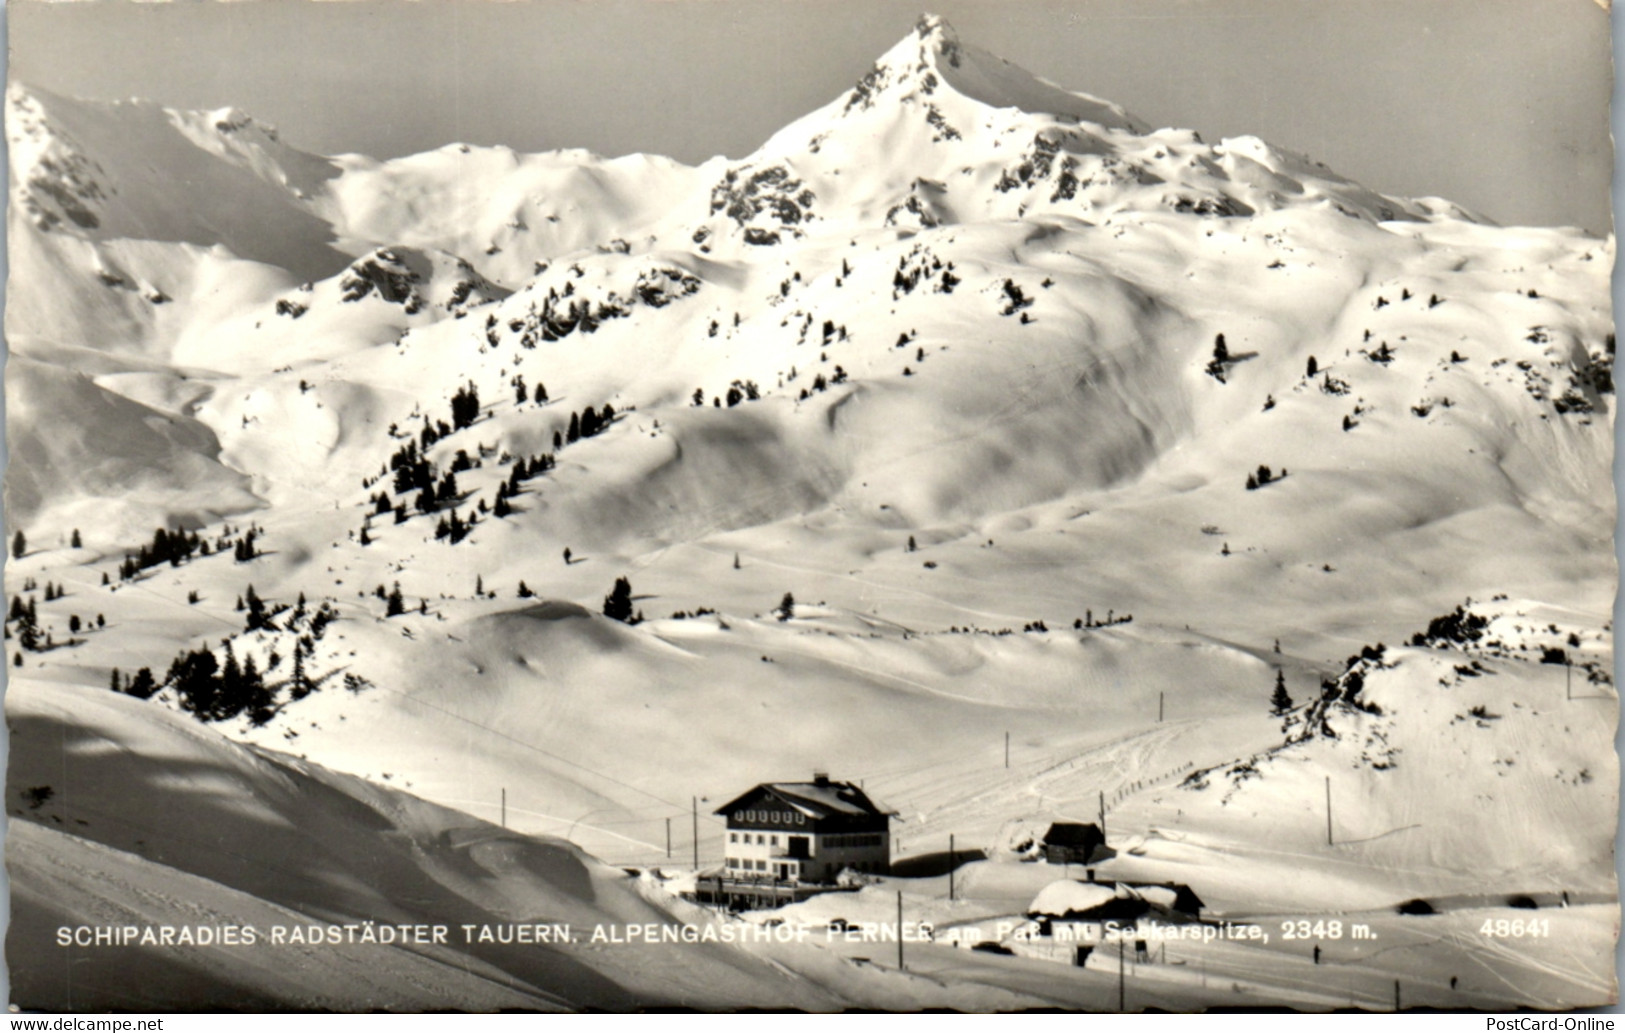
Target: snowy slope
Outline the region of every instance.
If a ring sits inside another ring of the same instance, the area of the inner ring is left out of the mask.
[[[619,947],[457,944],[404,947],[373,944],[306,945],[271,943],[270,926],[451,923],[456,938],[462,925],[568,923],[586,942],[593,926],[679,921],[639,893],[633,880],[560,841],[525,837],[418,799],[288,758],[238,746],[184,718],[153,721],[156,710],[106,692],[60,689],[45,695],[22,688],[7,701],[16,743],[10,759],[8,866],[16,893],[9,936],[13,999],[26,1006],[79,1009],[169,1007],[371,1009],[626,1008],[663,1005],[712,1008],[781,1005],[828,1009],[839,999],[729,947],[658,945]],[[42,948],[60,921],[125,925],[257,925],[262,941],[222,957],[218,950],[133,947],[127,950]]]
[[[345,240],[392,243],[443,250],[463,256],[494,281],[514,287],[534,277],[537,267],[560,255],[621,241],[619,246],[647,248],[646,227],[697,187],[705,172],[662,157],[636,154],[608,160],[581,150],[525,155],[503,148],[449,145],[438,150],[383,162],[351,154],[334,159],[342,171],[319,207]]]
[[[97,528],[96,537],[105,543],[123,541],[153,525],[200,525],[259,505],[242,474],[220,463],[218,439],[207,427],[187,415],[161,411],[107,389],[81,373],[14,355],[7,364],[7,410],[14,429],[7,439],[11,462],[6,483],[6,508],[12,519],[22,524],[45,516],[44,507],[51,506],[51,518]],[[56,423],[57,416],[74,413],[74,420]]]
[[[1612,899],[1613,730],[1613,325],[1607,286],[1615,244],[1563,228],[1497,228],[1441,200],[1387,198],[1250,136],[1211,144],[1029,76],[926,19],[849,92],[779,132],[754,154],[690,169],[662,159],[452,147],[390,162],[300,157],[244,118],[14,96],[23,170],[54,171],[96,226],[26,174],[14,241],[12,450],[7,509],[31,547],[8,565],[8,594],[32,600],[55,648],[23,653],[14,682],[38,700],[95,698],[114,671],[164,673],[185,650],[256,661],[273,705],[214,725],[231,738],[302,757],[274,763],[363,793],[394,785],[491,820],[505,788],[516,830],[575,841],[606,861],[647,867],[690,856],[693,808],[702,865],[724,856],[719,826],[700,803],[818,767],[861,780],[900,813],[896,847],[929,871],[953,835],[1002,855],[1026,828],[1108,812],[1118,874],[1183,880],[1226,910],[1386,908],[1404,899],[1572,892],[1590,905]],[[285,240],[209,239],[115,144],[124,121],[151,162],[208,161],[222,189],[294,211]],[[122,579],[118,567],[162,526],[196,527],[217,549]],[[1483,601],[1501,647],[1406,642],[1468,598]],[[172,684],[143,704],[120,699],[116,741],[149,720],[179,733],[184,700]],[[1336,732],[1289,739],[1268,701],[1279,670],[1299,708]],[[1389,648],[1354,702],[1310,704],[1379,641]],[[1010,861],[979,875],[1000,906],[1038,892]],[[1580,651],[1588,697],[1568,702],[1545,647]],[[602,615],[618,577],[629,578],[635,624]],[[1324,779],[1345,822],[1324,846]],[[1609,992],[1588,980],[1548,997],[1569,1002]],[[256,627],[239,599],[264,598],[272,616]],[[259,549],[232,557],[251,524]]]
[[[332,230],[302,204],[338,172],[331,163],[282,145],[275,131],[234,110],[180,113],[145,102],[97,104],[62,99],[43,91],[14,86],[7,93],[7,123],[17,215],[41,231],[61,233],[96,241],[135,239],[191,244],[204,248],[221,245],[242,258],[279,266],[305,277],[331,268],[343,258],[329,247]]]

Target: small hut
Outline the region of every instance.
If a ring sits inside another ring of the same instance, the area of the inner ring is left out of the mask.
[[[1093,824],[1055,822],[1051,824],[1042,839],[1043,855],[1048,864],[1086,864],[1092,861],[1097,850],[1105,845],[1106,841],[1099,827]]]

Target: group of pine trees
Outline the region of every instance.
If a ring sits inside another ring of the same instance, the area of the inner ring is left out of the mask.
[[[471,381],[456,392],[451,399],[451,413],[454,430],[459,430],[472,425],[478,418],[481,407],[476,385]]]
[[[14,596],[7,619],[7,625],[15,625],[17,641],[22,649],[31,652],[40,650],[54,644],[50,639],[49,633],[41,630],[35,598],[30,596],[26,602],[19,596]],[[17,653],[13,662],[19,667],[22,663],[22,655]],[[9,638],[10,630],[8,626],[7,633]]]
[[[22,651],[41,652],[56,648],[59,644],[74,645],[80,640],[71,638],[65,643],[57,643],[51,629],[40,621],[36,598],[31,594],[25,599],[21,593],[13,596],[4,624],[4,636],[6,640],[16,639],[21,651],[14,654],[13,665],[23,666]],[[44,591],[46,601],[59,600],[67,595],[63,586],[47,581]],[[76,613],[69,616],[68,628],[70,636],[79,634],[85,624]],[[38,587],[33,577],[24,580],[23,591],[32,593]],[[105,617],[99,613],[94,620],[98,628],[105,627]]]
[[[940,280],[935,287],[935,292],[949,294],[962,280],[954,274],[954,264],[951,260],[945,264],[929,252],[917,250],[900,258],[898,268],[894,275],[892,300],[899,300],[902,296],[910,294],[924,280],[931,280],[940,272]],[[849,268],[843,260],[843,277],[850,275]]]
[[[416,491],[432,489],[436,481],[437,473],[434,464],[419,452],[418,441],[408,438],[408,442],[390,456],[388,467],[393,473],[392,487],[396,495],[406,495]],[[374,504],[378,504],[379,496],[374,496]]]
[[[406,609],[404,599],[399,582],[394,582],[391,590],[386,593],[381,585],[377,588],[377,594],[384,598],[386,602],[386,616],[392,617],[404,614]]]
[[[195,532],[157,528],[154,533],[151,543],[142,545],[135,554],[127,554],[120,568],[120,579],[128,580],[141,570],[167,563],[173,566],[179,566],[196,554],[207,555],[208,544]]]
[[[454,505],[464,498],[456,478],[456,472],[478,468],[480,463],[463,450],[458,450],[449,471],[439,476],[435,464],[421,454],[415,441],[409,440],[390,457],[389,465],[394,471],[393,488],[398,495],[416,493],[413,504],[418,513],[428,515]],[[479,513],[489,512],[500,518],[510,515],[513,509],[510,499],[522,491],[522,482],[554,468],[555,460],[551,453],[517,459],[507,480],[499,483],[494,507],[488,507],[483,498],[464,520],[454,507],[438,521],[435,536],[437,540],[462,541],[479,519]],[[370,497],[372,508],[370,516],[381,516],[392,512],[396,524],[405,523],[409,518],[406,501],[392,503],[388,493],[380,491]],[[596,432],[603,417],[590,407],[585,411],[593,416],[585,422]],[[360,532],[360,544],[367,545],[373,540],[364,525]],[[573,416],[572,428],[579,437],[582,420]],[[607,404],[604,411],[613,416],[613,410]]]
[[[610,594],[604,598],[603,610],[604,616],[629,624],[637,624],[643,619],[641,613],[634,613],[631,585],[627,577],[617,577]]]
[[[141,545],[136,553],[126,555],[119,568],[120,580],[131,580],[141,571],[167,563],[175,568],[197,556],[205,557],[231,546],[236,562],[247,562],[262,554],[257,541],[264,530],[254,525],[241,532],[227,525],[213,545],[197,533],[178,529],[157,528],[150,543]]]
[[[811,394],[825,391],[829,386],[846,382],[848,375],[842,366],[837,364],[831,377],[827,380],[822,373],[817,374],[810,389],[802,388],[799,396],[801,400],[806,400]]]
[[[1261,464],[1254,473],[1249,473],[1245,483],[1246,490],[1255,490],[1269,484],[1287,477],[1289,472],[1284,468],[1276,475],[1269,466]]]
[[[1103,620],[1098,620],[1094,617],[1092,609],[1086,609],[1085,617],[1075,619],[1074,630],[1083,630],[1108,627],[1133,622],[1133,614],[1116,615],[1114,610],[1109,609],[1106,616]]]
[[[235,562],[248,562],[260,555],[257,544],[258,531],[251,527],[233,546]]]
[[[245,715],[256,726],[269,721],[278,710],[277,694],[285,688],[289,702],[302,699],[319,687],[307,672],[307,663],[330,623],[339,615],[327,599],[311,612],[302,592],[295,606],[267,604],[249,584],[236,606],[239,612],[245,612],[245,632],[287,632],[295,638],[290,675],[278,685],[267,680],[267,674],[281,666],[284,660],[274,648],[269,652],[264,671],[252,653],[239,661],[230,639],[222,640],[223,660],[207,647],[184,650],[174,658],[162,682],[155,679],[150,668],[143,667],[132,677],[114,668],[110,677],[110,689],[147,700],[166,687],[172,690],[180,708],[203,722],[217,722]],[[286,613],[280,626],[276,620]]]
[[[434,536],[436,540],[448,540],[453,544],[463,541],[472,531],[478,522],[478,512],[470,509],[468,520],[464,521],[453,508],[448,515],[442,516],[437,524]]]
[[[239,663],[228,639],[224,644],[225,663],[217,661],[212,651],[206,648],[184,652],[173,661],[164,682],[174,690],[177,701],[183,710],[206,722],[225,721],[246,713],[254,726],[263,725],[275,715],[275,694],[266,683],[252,654]],[[297,645],[296,654],[302,652],[303,646]]]
[[[121,675],[118,668],[112,668],[110,688],[113,692],[120,692],[144,700],[152,697],[160,687],[149,667],[142,667],[133,677],[127,674]]]
[[[1034,299],[1025,295],[1020,285],[1016,284],[1012,279],[1007,278],[1003,281],[1002,290],[1005,297],[1005,303],[1000,315],[1009,316],[1029,307],[1034,303]],[[1027,321],[1027,315],[1023,312],[1023,322]]]
[[[11,548],[13,559],[22,559],[27,553],[27,539],[25,533],[19,529],[13,536]],[[82,540],[79,529],[75,528],[71,533],[70,547],[74,549],[82,548]]]
[[[612,405],[606,402],[601,410],[596,410],[590,405],[579,413],[572,412],[568,427],[562,439],[557,431],[554,436],[554,445],[556,450],[565,444],[574,443],[584,438],[596,436],[611,424],[616,414]]]
[[[509,500],[520,493],[524,481],[542,474],[554,468],[556,464],[554,457],[550,452],[525,458],[521,457],[516,460],[508,479],[498,485],[496,502],[491,512],[498,518],[503,518],[511,514],[513,510]]]
[[[574,297],[575,284],[567,281],[562,292],[551,286],[540,310],[532,303],[523,318],[509,319],[507,326],[511,332],[519,335],[519,345],[526,349],[535,349],[538,340],[549,342],[557,341],[578,330],[584,333],[594,333],[602,322],[628,315],[629,309],[614,292],[595,305],[590,301]],[[501,341],[496,315],[488,315],[485,327],[485,340],[488,347],[498,347]],[[578,265],[572,267],[572,272],[581,276]]]
[[[465,497],[456,480],[456,473],[477,468],[482,464],[465,449],[458,449],[449,469],[443,475],[426,454],[428,448],[455,430],[442,423],[438,432],[424,416],[425,425],[419,439],[410,438],[390,456],[385,472],[393,471],[392,488],[397,496],[413,496],[411,504],[419,514],[428,515],[453,507]],[[498,485],[495,507],[489,507],[482,499],[465,520],[454,507],[437,522],[435,539],[462,542],[479,519],[479,513],[489,512],[504,518],[513,512],[509,499],[520,492],[520,482],[554,467],[552,454],[520,458],[508,480]],[[452,416],[458,430],[478,419],[479,402],[476,388],[471,381],[452,397]],[[572,416],[571,441],[577,440],[584,432],[597,433],[614,417],[613,408],[607,404],[601,414],[589,406],[583,413]],[[406,523],[411,515],[405,498],[393,502],[387,492],[379,491],[370,496],[370,517],[393,513],[394,524]],[[359,542],[365,546],[373,541],[366,524],[359,532]],[[546,401],[546,389],[538,383],[536,391],[537,401]],[[516,391],[525,391],[522,376],[514,380]],[[369,479],[363,486],[370,487],[377,480]]]
[[[545,404],[549,399],[545,386],[539,381],[535,386],[533,397],[529,392],[522,375],[516,375],[511,382],[515,390],[515,405],[522,405],[531,399],[538,405]]]
[[[760,400],[762,391],[756,381],[745,379],[732,381],[726,391],[712,398],[713,407],[721,408],[725,405],[730,408],[735,407],[744,402]],[[705,394],[703,388],[696,388],[692,398],[694,406],[703,406]],[[824,390],[823,377],[819,375],[818,390]],[[808,395],[805,388],[802,392],[803,399]],[[795,373],[792,369],[792,380]],[[844,370],[842,376],[844,380]]]

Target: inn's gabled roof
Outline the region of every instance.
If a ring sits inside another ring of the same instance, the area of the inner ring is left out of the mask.
[[[812,820],[819,820],[831,817],[886,817],[897,813],[880,806],[867,795],[863,789],[851,783],[828,780],[809,782],[762,783],[717,809],[714,813],[724,815],[731,813],[760,791],[773,794]]]

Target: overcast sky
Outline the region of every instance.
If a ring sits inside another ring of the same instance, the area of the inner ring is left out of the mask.
[[[578,145],[608,155],[650,150],[693,163],[717,153],[742,157],[785,123],[837,96],[929,8],[947,17],[962,37],[1055,82],[1118,102],[1149,123],[1198,129],[1207,140],[1248,132],[1300,152],[1385,193],[1446,196],[1503,222],[1608,227],[1610,45],[1608,15],[1592,0],[730,0],[416,0],[173,2],[11,0],[8,10],[12,78],[71,95],[102,99],[140,96],[178,107],[238,106],[282,129],[284,140],[311,151],[396,156],[459,141],[535,150]]]

